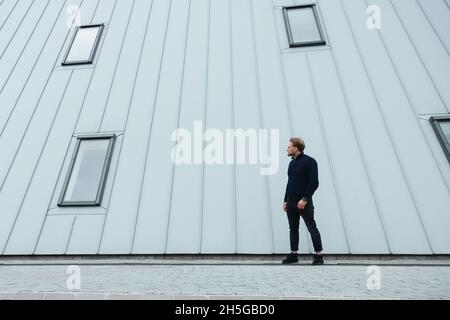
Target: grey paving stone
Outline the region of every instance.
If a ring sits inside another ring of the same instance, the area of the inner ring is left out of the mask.
[[[71,292],[66,288],[67,274],[67,265],[46,263],[32,264],[0,264],[0,299],[14,298],[47,299],[156,299],[160,297],[174,299],[196,297],[212,299],[223,297],[234,299],[241,297],[262,297],[294,299],[395,299],[399,298],[418,299],[450,299],[450,266],[407,266],[398,264],[390,266],[380,266],[381,274],[381,290],[368,290],[366,285],[367,281],[367,266],[355,265],[338,265],[318,267],[308,266],[257,265],[226,265],[218,264],[185,266],[175,264],[163,265],[141,264],[133,265],[113,264],[111,259],[111,264],[105,265],[80,264],[81,276],[81,292]]]
[[[0,300],[41,300],[43,299],[45,294],[39,293],[1,293],[0,296]]]

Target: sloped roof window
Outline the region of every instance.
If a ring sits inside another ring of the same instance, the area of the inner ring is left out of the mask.
[[[90,25],[88,26],[81,26],[76,28],[70,45],[62,64],[63,66],[74,65],[92,64],[94,60],[101,36],[104,25]]]
[[[284,10],[284,15],[290,47],[295,47],[316,46],[325,45],[326,43],[320,23],[315,5],[301,5],[303,6],[285,7]]]
[[[450,115],[446,116],[432,117],[431,120],[432,126],[442,147],[447,158],[450,164]]]
[[[114,135],[106,135],[104,136],[91,136],[79,137],[75,149],[70,165],[69,169],[58,204],[61,207],[88,206],[101,206],[102,199],[111,160],[111,157],[116,136]]]

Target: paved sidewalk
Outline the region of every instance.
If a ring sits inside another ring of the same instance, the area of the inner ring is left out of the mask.
[[[386,261],[330,260],[326,266],[311,266],[307,260],[294,265],[284,266],[277,261],[263,260],[188,260],[96,259],[92,260],[60,259],[0,259],[0,299],[450,299],[450,261],[441,259],[433,260],[390,260]],[[380,274],[379,282],[369,282],[372,286],[379,283],[381,289],[368,289],[368,279],[376,276],[367,270],[370,265],[378,265]],[[69,290],[78,269],[69,269],[73,265],[78,266],[80,273],[80,289]]]

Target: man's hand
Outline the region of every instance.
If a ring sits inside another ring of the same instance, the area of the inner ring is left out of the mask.
[[[287,212],[287,204],[285,201],[283,204],[283,208],[284,212]]]
[[[302,200],[299,201],[297,206],[298,208],[298,209],[302,210],[306,207],[307,201],[306,201],[302,199]]]

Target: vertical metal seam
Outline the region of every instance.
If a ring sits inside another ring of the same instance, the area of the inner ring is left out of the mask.
[[[352,38],[359,55],[369,84],[379,112],[381,116],[393,150],[395,156],[401,171],[404,180],[409,192],[410,196],[419,218],[419,222],[421,223],[430,248],[430,251],[433,252],[432,246],[427,234],[426,230],[420,217],[420,214],[413,194],[409,184],[409,181],[402,165],[402,162],[396,148],[396,144],[392,136],[391,130],[388,126],[386,121],[386,117],[381,107],[381,103],[378,97],[377,92],[374,85],[367,68],[367,64],[362,53],[362,52],[351,27],[347,13],[344,6],[342,6],[343,12],[346,19],[347,24],[351,32]]]
[[[342,4],[342,0],[340,0],[345,19],[350,31],[352,38],[361,60],[365,73],[376,103],[378,111],[383,121],[384,126],[387,134],[389,138],[391,146],[402,174],[404,180],[409,192],[410,196],[419,218],[419,222],[422,223],[422,227],[425,235],[427,238],[430,249],[433,252],[431,244],[429,241],[428,236],[422,222],[418,208],[413,194],[410,188],[409,182],[406,174],[402,165],[402,162],[396,148],[396,144],[393,139],[391,131],[387,124],[385,115],[381,107],[381,103],[376,92],[374,85],[367,68],[367,64],[365,60],[358,42],[351,26],[349,17],[346,10],[344,5]],[[366,4],[367,6],[367,0],[364,0]],[[383,46],[385,45],[383,41]],[[385,49],[387,51],[386,46]]]
[[[32,0],[30,5],[26,11],[24,15],[20,21],[17,27],[13,33],[3,51],[0,55],[0,60],[9,47],[9,46],[15,37],[15,36],[22,25],[24,21],[31,9],[35,2],[35,0]],[[47,4],[48,6],[48,3]]]
[[[109,84],[109,89],[106,101],[103,110],[99,126],[97,132],[100,133],[101,131],[102,126],[105,114],[108,107],[109,101],[111,96],[112,88],[113,88],[117,73],[118,67],[121,61],[125,42],[126,42],[131,21],[131,16],[132,18],[135,8],[136,0],[133,0],[133,2],[130,10],[130,14],[125,29],[124,34],[116,63],[115,64],[114,70],[110,85]]]
[[[292,109],[292,105],[289,98],[287,82],[285,69],[285,65],[284,61],[281,57],[281,54],[278,54],[278,58],[281,71],[282,78],[283,84],[283,92],[286,104],[285,104],[288,115],[288,119],[290,127],[290,131],[292,135],[295,131],[295,127],[293,123]],[[276,39],[278,46],[278,51],[281,51],[281,45],[280,41],[279,36],[280,31],[277,25],[275,15],[275,8],[272,8],[272,22],[274,29],[276,33]]]
[[[21,97],[32,76],[45,48],[46,48],[48,41],[53,32],[63,9],[65,5],[69,0],[66,0],[61,8],[57,17],[39,53],[37,58],[34,63],[32,68],[28,75],[26,80],[22,87],[20,92],[12,108],[9,113],[3,126],[0,130],[0,137],[2,136],[7,125],[11,117],[14,112]],[[48,76],[46,82],[44,86],[44,91],[52,74],[52,70]],[[6,86],[6,81],[0,90],[0,95]],[[64,43],[66,42],[69,35],[69,31],[64,38]],[[55,65],[58,60],[62,50],[62,46],[61,48],[58,57],[55,61]],[[76,18],[71,22],[73,23]],[[82,4],[84,0],[81,0]]]
[[[70,150],[70,146],[73,142],[70,142],[66,149],[64,160],[63,164],[59,170],[58,176],[56,182],[60,181],[62,172],[64,165],[65,162],[66,164],[68,154]],[[52,194],[52,198],[51,198],[47,208],[50,208],[58,183],[57,182],[54,186]],[[85,102],[86,98],[86,94],[85,96],[82,103],[79,114],[77,118],[75,126],[75,130],[80,117],[81,111]],[[91,20],[91,24],[96,14],[99,4],[102,0],[98,0],[96,8],[95,7]],[[86,90],[86,93],[90,86],[90,82],[92,81],[92,75]],[[78,10],[72,22],[72,25],[75,21],[77,15],[78,17]],[[84,0],[82,0],[78,9],[79,10]],[[72,138],[77,138],[75,134],[72,134]],[[48,213],[53,209],[48,209],[46,214],[48,215]],[[94,72],[96,67],[94,66]],[[59,55],[58,58],[59,60]]]
[[[342,201],[336,176],[335,172],[335,168],[332,156],[330,150],[321,109],[317,91],[314,81],[313,74],[308,55],[307,51],[305,54],[305,58],[308,71],[308,78],[310,79],[314,100],[314,105],[315,105],[320,127],[322,134],[328,161],[333,184],[335,192],[344,232],[347,243],[347,247],[350,255],[352,252],[351,242],[349,238],[349,232],[348,223],[344,213]]]
[[[158,74],[158,78],[153,105],[152,114],[150,122],[150,125],[147,136],[147,142],[145,158],[144,163],[144,167],[140,184],[139,196],[137,205],[136,224],[137,225],[139,220],[140,214],[139,216],[141,206],[142,196],[143,189],[145,181],[145,176],[147,169],[147,165],[149,156],[149,152],[151,140],[153,125],[157,99],[159,95],[159,90],[161,74],[162,67],[164,59],[165,51],[166,47],[167,33],[172,7],[173,2],[170,0],[169,7],[167,14],[166,24],[164,32],[164,38],[161,50],[160,63]],[[132,250],[134,250],[136,232],[135,230],[133,242],[133,246]],[[105,219],[104,227],[105,229],[106,224],[107,215]],[[103,239],[103,233],[102,236]]]
[[[211,2],[212,1],[208,0],[208,21],[207,44],[206,65],[205,98],[205,105],[203,123],[206,128],[207,120],[207,115],[209,100],[208,101],[209,95],[209,71],[210,57],[210,53],[211,21]],[[204,212],[205,190],[205,164],[202,160],[202,192],[201,213],[201,217],[200,240],[200,253],[204,252],[203,251],[203,239],[204,217]],[[202,154],[203,156],[204,142],[202,138]]]
[[[108,197],[108,207],[110,202],[112,194],[114,190],[116,176],[121,156],[123,144],[124,144],[124,137],[122,137],[117,157],[117,162],[115,165],[113,177],[112,187],[110,193]],[[97,254],[99,254],[101,248],[106,222],[108,215],[108,210],[106,210],[102,224],[102,228],[98,243],[97,250]],[[132,14],[133,14],[135,2],[133,2],[133,5],[130,11],[127,24],[127,28],[124,34],[121,49],[122,50],[127,34]],[[109,21],[111,21],[115,11],[118,1],[116,0],[113,10],[110,17]],[[128,109],[130,108],[131,99],[133,98],[135,84],[134,82],[132,92]],[[121,54],[119,54],[117,65],[119,62]],[[126,132],[123,132],[122,136],[125,136]],[[136,80],[138,72],[136,72]],[[128,119],[128,112],[127,114],[127,121]],[[79,115],[81,117],[81,111]],[[107,31],[110,29],[108,27]],[[93,77],[91,77],[92,82]],[[151,5],[153,5],[153,1],[152,3]],[[106,34],[105,37],[106,39]],[[144,38],[145,40],[145,35]],[[142,50],[141,53],[142,55]],[[111,85],[112,87],[112,82]]]
[[[427,21],[427,22],[431,27],[439,40],[444,48],[447,52],[448,55],[450,55],[450,54],[449,50],[447,46],[444,42],[442,38],[433,24],[430,18],[424,9],[422,4],[421,4],[420,0],[416,0],[416,2],[422,13]]]
[[[289,93],[288,88],[286,76],[286,65],[282,56],[281,51],[279,55],[279,60],[281,71],[283,84],[283,88],[288,116],[288,120],[290,125],[291,136],[293,136],[295,132],[295,127],[293,123],[293,118],[292,105],[290,101]],[[277,41],[279,49],[282,51],[280,41],[278,35],[280,30],[277,26],[275,15],[275,10],[272,10],[273,23],[277,34]],[[310,253],[313,252],[312,244],[309,238],[307,238],[307,241]],[[282,20],[286,23],[285,19]]]
[[[46,220],[49,213],[48,207],[49,208],[53,199],[54,194],[56,190],[57,182],[54,187],[53,188],[52,196],[47,206],[47,210],[43,221],[37,238],[35,244],[33,251],[33,255],[34,254],[37,248]],[[72,26],[75,21],[76,17],[77,17],[84,0],[81,0],[76,13],[72,21]],[[69,145],[66,149],[65,155],[64,158],[64,162],[67,157],[71,143],[69,143]],[[59,58],[61,54],[63,46],[62,46],[59,53],[53,66],[55,65]],[[57,181],[59,180],[62,173],[62,171],[63,165],[59,170],[58,179]],[[59,13],[59,17],[61,14],[62,10],[65,6],[66,2],[70,0],[66,0],[66,1],[61,9]],[[64,43],[66,42],[70,32],[67,32],[65,38]],[[52,71],[49,76],[49,78],[51,77]],[[55,25],[58,20],[56,18]],[[51,33],[51,31],[47,39],[47,41],[49,37]],[[46,46],[44,45],[43,49]],[[100,1],[102,0],[97,0]]]
[[[93,23],[94,20],[99,7],[101,0],[98,0],[97,3],[97,4],[93,12],[90,22],[90,24],[94,24]]]
[[[36,26],[31,33],[23,47],[15,62],[13,67],[9,73],[4,83],[0,92],[2,92],[4,88],[9,81],[9,80],[17,66],[22,57],[25,50],[29,44],[29,43],[42,19],[43,16],[47,9],[49,4],[50,4],[50,0],[48,0],[48,1],[39,18],[36,24]],[[3,55],[6,51],[6,49],[3,54],[0,56],[0,60],[2,59]]]
[[[72,70],[65,86],[65,88],[62,94],[56,111],[53,117],[51,125],[42,148],[39,154],[38,161],[35,163],[32,174],[29,180],[24,194],[21,201],[20,205],[18,209],[13,223],[8,234],[8,236],[4,246],[2,250],[2,255],[7,247],[9,241],[12,234],[21,212],[24,202],[27,197],[28,191],[33,180],[36,171],[39,164],[46,145],[47,145],[48,140],[56,119],[58,115],[63,101],[65,97],[70,83],[73,75],[73,71]]]
[[[450,112],[450,106],[447,105],[442,96],[439,88],[438,88],[436,83],[425,63],[425,62],[422,57],[406,26],[400,16],[396,7],[392,1],[393,0],[388,0],[396,16],[409,40],[415,51],[417,56],[429,78],[436,92],[436,93],[444,106],[447,110],[447,112]]]
[[[37,108],[40,103],[44,93],[47,88],[49,81],[51,78],[52,73],[50,73],[49,77],[48,77],[44,86],[44,88],[40,94],[37,102],[33,110],[29,120],[25,128],[24,132],[14,153],[11,163],[10,163],[3,179],[4,180],[0,182],[0,191],[2,190],[10,173],[10,171],[16,158],[18,154],[26,134],[27,133],[32,120],[37,110]],[[9,121],[9,119],[12,115],[14,109],[13,109],[10,114],[7,121],[3,129],[5,130]],[[19,97],[16,101],[16,105],[17,104],[27,83],[26,83],[22,89],[22,91]],[[0,132],[0,137],[1,137],[3,132],[1,134]],[[33,71],[29,74],[31,75]],[[60,13],[62,9],[63,8],[61,8]],[[56,25],[56,20],[55,23]]]
[[[17,6],[19,2],[19,0],[17,0],[13,7],[11,9],[7,16],[0,27],[0,31],[1,31],[8,20],[12,13],[15,9]]]
[[[443,1],[446,6],[447,4],[447,6],[450,10],[450,2],[447,1],[449,0],[441,0]]]
[[[331,49],[331,55],[334,67],[338,80],[340,89],[343,95],[344,102],[346,111],[349,117],[350,123],[357,147],[363,164],[365,176],[368,181],[370,188],[372,198],[374,202],[377,214],[384,236],[389,253],[393,254],[391,247],[385,221],[381,211],[378,198],[377,193],[373,184],[371,171],[368,165],[368,162],[363,149],[362,146],[363,145],[357,129],[355,123],[354,117],[352,113],[348,96],[349,95],[343,83],[342,76],[339,69],[337,67],[337,61],[335,55]],[[342,0],[340,3],[343,8]],[[353,32],[351,29],[350,27],[350,31]]]
[[[427,72],[434,87],[442,102],[445,107],[446,105],[433,79],[419,53],[415,45],[397,11],[397,10],[392,2],[390,2],[392,8],[401,24],[411,43],[415,49],[417,55],[422,63],[424,68]],[[447,183],[441,168],[432,149],[429,141],[427,138],[422,126],[416,117],[417,122],[426,143],[430,151],[436,166],[444,183],[449,191],[450,193],[450,188]],[[403,89],[406,97],[407,97],[409,106],[414,109],[413,112],[416,116],[416,114],[413,103],[409,96],[401,79],[397,69],[394,64],[393,60],[389,52],[388,55]],[[383,37],[379,31],[378,34],[385,48],[386,52],[388,52]]]
[[[78,116],[75,122],[74,129],[75,131],[77,127],[82,113],[84,109],[87,98],[88,93],[91,88],[92,81],[97,67],[97,64],[95,64],[88,83],[79,112],[78,111]],[[109,21],[111,21],[114,14],[117,6],[118,0],[115,0],[115,2],[109,18]],[[97,8],[99,7],[99,3],[97,3],[97,5],[91,18],[90,23],[93,21],[97,12]],[[104,37],[106,38],[110,29],[108,28],[107,27]],[[66,150],[66,157],[70,147],[70,143]],[[62,168],[61,166],[60,173],[62,172]],[[101,1],[103,0],[99,0],[99,2]],[[74,132],[73,135],[71,136],[74,136]],[[56,189],[56,184],[55,187]]]
[[[132,106],[134,104],[135,92],[138,77],[140,72],[140,68],[142,61],[145,45],[148,40],[149,33],[148,33],[151,15],[153,11],[153,6],[156,0],[152,0],[147,17],[147,21],[145,30],[140,51],[139,59],[137,67],[132,90],[130,98],[128,105],[128,109],[125,121],[123,137],[121,143],[117,163],[115,167],[113,180],[112,185],[112,189],[109,195],[108,203],[110,203],[113,192],[115,188],[115,183],[118,169],[121,158],[119,157],[122,153],[123,144],[125,143],[126,130]],[[137,223],[137,212],[136,212],[132,237],[129,251],[132,253],[133,252],[135,235],[136,231]],[[105,216],[104,223],[106,219]]]
[[[255,20],[254,11],[253,0],[249,0],[250,7],[253,42],[254,56],[255,56],[254,63],[255,73],[257,81],[257,94],[259,117],[259,123],[261,128],[264,128],[263,109],[262,100],[261,87],[260,64],[258,57]],[[267,210],[266,214],[268,219],[268,225],[270,234],[271,242],[271,251],[274,252],[274,239],[273,232],[271,211],[270,190],[270,186],[267,175],[264,178],[266,194],[266,206]]]
[[[189,36],[191,9],[192,0],[187,0],[189,4],[188,3],[187,23],[186,30],[184,47],[183,64],[181,78],[180,91],[178,99],[179,99],[178,104],[177,120],[177,124],[176,129],[180,128],[181,111],[183,99],[184,87],[184,82],[186,65],[187,47]],[[173,187],[175,179],[175,168],[176,164],[174,162],[172,165],[171,176],[170,180],[171,180],[169,193],[168,206],[167,222],[166,226],[165,245],[164,252],[167,253],[168,244],[170,227],[170,222],[172,206],[173,194]],[[177,133],[177,139],[178,137],[178,131]],[[175,147],[176,149],[176,142]],[[178,139],[175,140],[178,141]]]
[[[231,63],[230,70],[231,94],[231,116],[232,128],[236,130],[235,111],[235,107],[234,70],[234,66],[233,43],[234,40],[233,35],[233,25],[232,12],[233,8],[232,4],[232,0],[229,0],[229,14],[230,48],[230,59]],[[234,159],[233,164],[233,204],[235,228],[234,233],[235,249],[235,253],[238,253],[238,233],[237,200],[237,179],[236,156],[236,146],[237,145],[233,144],[233,155]]]
[[[444,177],[430,146],[428,139],[427,139],[422,126],[417,118],[412,99],[410,98],[406,89],[403,81],[401,77],[390,53],[387,47],[381,32],[377,31],[377,34],[381,42],[385,52],[389,60],[399,82],[411,112],[413,113],[417,125],[421,133],[425,143],[430,151],[432,159],[433,159],[443,181],[448,191],[450,191],[445,181]],[[404,171],[402,166],[400,160],[399,160],[403,175],[404,175],[407,186],[413,200],[416,209],[417,215],[421,224],[427,239],[430,247],[431,252],[434,253],[432,243],[428,235],[426,227],[422,217],[418,203],[415,200],[415,196],[413,191],[410,185],[410,180]]]
[[[74,228],[77,218],[77,215],[74,215],[73,218],[71,229],[69,233],[69,235],[66,246],[64,253],[66,256],[67,254],[67,252],[71,241]]]

